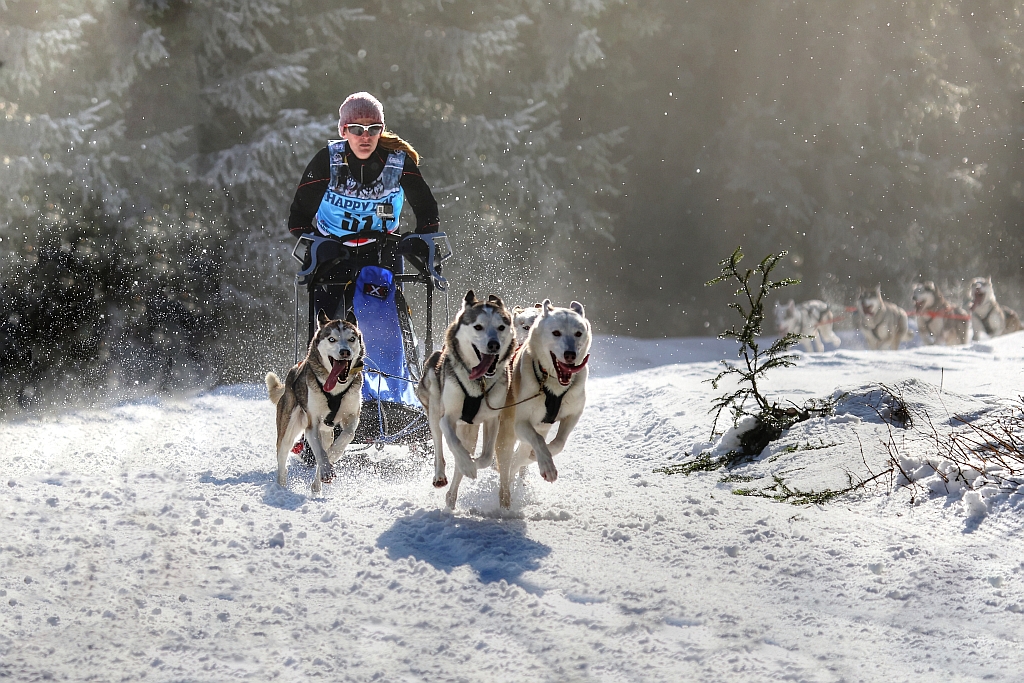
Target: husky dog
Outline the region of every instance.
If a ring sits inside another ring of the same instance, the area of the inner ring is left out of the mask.
[[[982,332],[993,337],[1018,331],[1022,329],[1020,320],[1016,312],[1009,308],[998,303],[994,293],[991,276],[987,278],[978,277],[971,281],[971,291],[972,297],[970,305],[973,331],[973,338],[976,342]]]
[[[968,339],[968,327],[971,317],[964,309],[954,306],[946,300],[932,281],[915,283],[912,296],[918,318],[918,330],[925,345],[941,344],[945,345],[966,344]]]
[[[792,299],[785,305],[775,304],[776,327],[779,334],[795,333],[801,335],[800,345],[808,352],[815,351],[820,352],[824,351],[824,340],[839,347],[841,340],[833,331],[833,315],[828,304],[819,300],[809,300],[796,305]]]
[[[277,405],[277,483],[284,488],[286,484],[286,466],[288,455],[298,436],[304,433],[305,441],[311,448],[316,459],[316,467],[311,492],[320,493],[322,483],[332,479],[332,466],[341,456],[354,436],[360,417],[363,358],[362,335],[354,324],[343,320],[330,320],[324,311],[320,310],[317,317],[317,328],[305,358],[290,370],[283,382],[273,371],[267,374],[265,380],[271,401]],[[335,423],[341,426],[341,433],[335,438]]]
[[[532,307],[526,308],[517,305],[512,310],[513,324],[517,345],[521,346],[524,342],[529,331],[539,314],[542,307],[542,303],[535,303]]]
[[[454,510],[461,481],[464,476],[476,478],[478,467],[488,467],[492,464],[500,414],[504,405],[508,381],[506,369],[515,345],[511,314],[499,297],[491,295],[483,302],[470,290],[466,294],[462,308],[447,330],[443,347],[427,359],[416,394],[426,411],[433,440],[435,469],[433,484],[437,489],[447,484],[442,444],[442,435],[454,456],[455,464],[451,485],[446,495],[446,504]],[[478,460],[472,458],[481,424],[483,428],[483,447]]]
[[[506,409],[501,416],[497,452],[500,481],[499,502],[502,508],[511,506],[511,481],[513,473],[532,459],[536,459],[541,475],[546,481],[555,482],[558,474],[552,458],[563,450],[569,435],[581,417],[585,404],[588,353],[591,342],[591,329],[582,305],[574,300],[567,309],[552,307],[550,300],[545,300],[523,346],[518,349],[510,367],[510,379]],[[556,437],[549,443],[545,440],[554,422],[559,423]],[[518,448],[514,448],[517,437],[520,442]]]
[[[874,350],[885,348],[898,349],[901,342],[911,340],[913,335],[909,332],[907,312],[894,303],[883,300],[879,284],[872,290],[858,289],[859,327],[869,349]]]

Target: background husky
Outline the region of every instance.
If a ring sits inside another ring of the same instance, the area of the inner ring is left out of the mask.
[[[527,335],[531,327],[540,313],[542,307],[542,303],[536,303],[531,307],[525,308],[517,305],[512,310],[513,324],[517,345],[522,345],[525,341]]]
[[[446,502],[451,509],[455,505],[462,476],[476,477],[478,467],[489,467],[493,461],[500,414],[505,402],[508,380],[506,369],[515,345],[511,314],[499,297],[492,295],[485,301],[478,300],[471,289],[466,295],[463,306],[447,330],[443,347],[427,359],[416,393],[426,411],[434,445],[435,471],[433,485],[439,488],[448,484],[442,447],[442,435],[454,456],[455,464],[451,485],[446,495]],[[483,445],[480,459],[473,460],[478,430],[483,425]]]
[[[951,345],[967,343],[970,316],[967,311],[948,302],[932,281],[927,281],[915,284],[912,296],[918,318],[917,324],[923,343],[927,345]]]
[[[838,347],[842,342],[833,330],[833,315],[828,304],[819,300],[809,300],[796,305],[792,299],[785,305],[776,303],[775,308],[776,329],[780,335],[795,333],[803,336],[800,343],[806,351],[824,351],[824,340]]]
[[[271,371],[265,379],[271,401],[277,405],[277,483],[284,488],[286,484],[286,466],[289,453],[298,436],[303,433],[315,456],[317,465],[311,489],[316,494],[321,490],[321,481],[331,481],[332,465],[342,454],[354,436],[360,417],[363,357],[362,337],[356,326],[347,321],[330,320],[321,309],[318,314],[316,333],[310,343],[306,357],[290,370],[283,382]],[[334,439],[334,424],[341,425],[341,435]]]
[[[511,506],[511,476],[531,459],[536,459],[541,476],[551,483],[559,476],[552,457],[562,451],[569,435],[581,417],[585,404],[588,353],[591,342],[591,329],[582,305],[574,300],[568,308],[552,308],[550,300],[545,300],[523,346],[518,349],[511,366],[507,408],[501,415],[497,452],[500,481],[499,502],[504,509]],[[545,440],[554,422],[559,424],[557,434],[550,444]],[[518,437],[520,443],[517,449],[514,444]]]
[[[1015,311],[998,303],[994,293],[991,276],[987,278],[978,277],[971,281],[971,292],[972,296],[970,304],[974,340],[978,340],[982,332],[991,337],[1007,334],[1022,329],[1020,320]]]
[[[909,332],[907,312],[897,305],[883,299],[879,285],[873,290],[858,289],[858,300],[859,326],[868,348],[874,350],[886,348],[895,350],[899,348],[899,342],[912,340],[912,336]]]

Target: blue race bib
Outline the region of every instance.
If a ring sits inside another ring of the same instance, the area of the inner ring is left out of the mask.
[[[347,143],[343,140],[331,140],[328,145],[330,160],[331,180],[316,214],[316,226],[322,235],[331,235],[343,238],[354,233],[369,230],[393,232],[397,230],[405,195],[400,183],[404,167],[406,153],[402,151],[389,153],[383,170],[375,181],[363,185],[354,180],[345,161]],[[377,213],[377,206],[389,204],[394,217],[386,226]]]

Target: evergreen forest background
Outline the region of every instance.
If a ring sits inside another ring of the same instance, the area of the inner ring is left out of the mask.
[[[292,364],[294,260],[284,219],[300,174],[314,153],[336,134],[336,108],[349,92],[369,89],[384,102],[388,125],[418,149],[456,254],[448,273],[455,289],[500,293],[511,303],[583,300],[598,332],[646,336],[706,334],[721,329],[728,293],[701,287],[738,243],[755,255],[788,248],[785,275],[802,279],[794,294],[848,304],[859,286],[880,283],[888,297],[906,306],[912,281],[931,278],[959,301],[970,277],[992,274],[1002,302],[1020,307],[1024,162],[1024,3],[1003,1],[615,0],[0,0],[0,235],[0,410],[8,414],[49,404],[251,381]]]

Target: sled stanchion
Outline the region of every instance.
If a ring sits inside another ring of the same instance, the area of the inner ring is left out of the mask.
[[[433,352],[433,336],[432,332],[433,328],[433,288],[432,283],[428,283],[426,295],[426,329],[424,350],[425,348],[424,358],[428,358]]]

